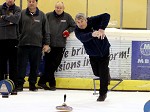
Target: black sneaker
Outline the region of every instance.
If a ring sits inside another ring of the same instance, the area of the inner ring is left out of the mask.
[[[50,87],[51,92],[52,91],[55,91],[56,89],[56,87],[54,86],[52,87]]]
[[[13,89],[15,90],[12,90],[11,95],[17,95],[17,89]]]
[[[104,101],[106,99],[107,95],[107,94],[103,95],[102,96],[100,95],[97,100],[98,101]]]
[[[38,90],[35,85],[36,84],[29,84],[29,91],[37,91]]]
[[[38,83],[38,86],[45,90],[50,90],[50,88],[45,84]]]
[[[19,92],[23,91],[23,85],[17,85],[17,91]]]

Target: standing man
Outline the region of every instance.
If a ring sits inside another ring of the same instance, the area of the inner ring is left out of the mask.
[[[28,82],[29,80],[29,90],[32,91],[37,91],[37,89],[35,85],[37,80],[37,75],[39,64],[40,63],[42,48],[44,52],[47,52],[49,49],[50,40],[49,29],[47,18],[45,14],[37,8],[38,0],[27,0],[27,3],[28,7],[24,10],[22,11],[19,25],[19,29],[20,37],[19,35],[18,60],[18,86],[17,90],[19,91],[23,91],[24,77],[25,79],[27,64],[29,61],[30,67],[30,72]]]
[[[91,17],[87,18],[85,16],[83,13],[78,13],[75,18],[75,21],[77,25],[75,29],[75,34],[76,36],[83,44],[87,54],[89,55],[91,65],[94,75],[100,77],[100,87],[99,94],[100,94],[97,100],[98,101],[104,101],[107,96],[109,75],[109,66],[108,68],[109,62],[109,52],[110,44],[106,36],[104,31],[108,24],[110,19],[110,15],[106,13]]]
[[[17,29],[21,13],[21,9],[17,6],[15,4],[15,0],[6,0],[6,2],[2,5],[0,5],[0,80],[2,80],[7,77],[3,75],[8,74],[10,78],[14,83],[16,87],[17,71],[17,51],[18,39],[17,41],[18,34]],[[13,92],[15,93],[17,92],[15,88]]]
[[[55,5],[55,10],[46,14],[49,22],[50,29],[50,33],[51,39],[50,37],[51,45],[50,43],[51,51],[52,52],[45,54],[45,64],[44,75],[42,75],[38,83],[39,86],[46,90],[49,90],[49,88],[46,84],[46,82],[49,82],[50,90],[56,90],[56,84],[54,72],[56,71],[61,62],[66,45],[66,42],[67,38],[71,32],[73,32],[75,27],[75,23],[73,19],[69,13],[64,12],[65,7],[63,2],[57,2]]]

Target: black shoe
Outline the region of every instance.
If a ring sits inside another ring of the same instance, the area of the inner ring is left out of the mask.
[[[29,91],[37,91],[38,90],[35,85],[36,84],[29,84]]]
[[[52,87],[50,87],[51,92],[52,91],[55,91],[56,89],[56,87],[54,86]]]
[[[23,85],[17,85],[17,91],[19,92],[23,91]]]
[[[17,95],[17,89],[13,89],[15,90],[12,90],[11,95]]]
[[[38,87],[39,85],[42,89],[46,90],[50,90],[50,88],[45,84],[38,83]]]
[[[104,101],[106,99],[107,95],[107,94],[103,95],[102,96],[100,95],[97,100],[98,101]]]

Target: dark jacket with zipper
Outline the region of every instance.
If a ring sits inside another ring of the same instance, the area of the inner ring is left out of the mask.
[[[18,35],[18,25],[21,13],[21,9],[17,6],[15,4],[9,7],[8,8],[5,2],[3,5],[0,5],[0,16],[2,16],[2,18],[0,18],[0,40],[13,39],[17,39]]]
[[[108,54],[109,54],[109,50],[110,44],[106,36],[104,39],[99,39],[95,37],[92,36],[93,31],[96,30],[102,29],[105,30],[105,28],[106,28],[108,24],[110,19],[110,15],[106,13],[102,14],[88,18],[87,19],[87,27],[84,29],[79,29],[77,25],[75,29],[75,34],[76,36],[83,44],[87,54],[90,56],[96,56],[103,57]]]
[[[46,15],[41,11],[37,8],[36,7],[36,12],[34,14],[30,13],[29,9],[27,8],[28,9],[24,9],[21,14],[21,18],[19,24],[19,46],[35,46],[42,47],[43,44],[48,45],[50,44],[50,40],[49,27]]]
[[[49,45],[52,47],[65,47],[66,45],[66,38],[63,37],[63,32],[66,30],[70,31],[68,32],[70,33],[74,31],[75,27],[75,23],[73,19],[70,14],[69,14],[65,12],[64,11],[61,15],[57,15],[55,11],[51,12],[50,12],[46,14],[49,22],[50,30],[50,38],[51,36],[50,40],[51,44]]]

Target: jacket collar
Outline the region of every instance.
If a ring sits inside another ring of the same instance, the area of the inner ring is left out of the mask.
[[[15,8],[15,4],[13,4],[13,5],[9,7],[9,10],[14,10]],[[6,4],[6,2],[5,2],[2,7],[2,8],[7,9],[8,7]]]
[[[31,13],[29,10],[29,8],[26,8],[26,14],[28,15],[32,15]],[[40,9],[36,8],[36,11],[33,15],[36,15],[36,16],[39,15],[39,10]]]
[[[58,17],[58,18],[63,16],[64,15],[64,11],[62,14],[58,15],[55,11],[54,9],[53,14],[56,16],[54,17]]]

